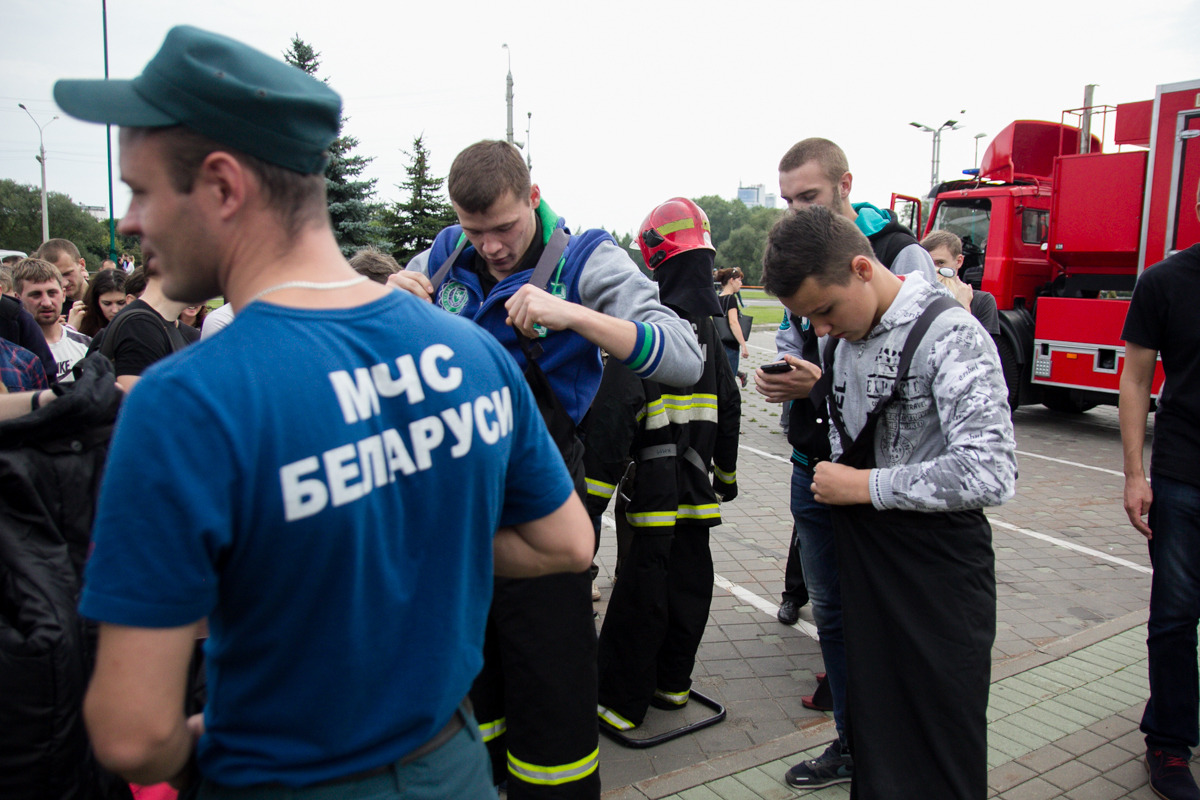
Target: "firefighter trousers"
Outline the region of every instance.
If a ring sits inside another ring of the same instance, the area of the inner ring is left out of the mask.
[[[483,668],[469,693],[490,755],[496,784],[506,780],[509,800],[596,800],[600,795],[596,678],[596,640],[589,570],[576,574],[559,574],[530,579],[495,578],[493,599],[485,635]]]
[[[613,590],[599,640],[599,704],[635,726],[641,723],[656,692],[671,706],[686,703],[697,651],[706,625],[712,598],[713,568],[708,527],[678,524],[672,529],[639,529],[634,535]]]

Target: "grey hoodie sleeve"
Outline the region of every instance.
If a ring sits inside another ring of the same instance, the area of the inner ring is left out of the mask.
[[[918,244],[911,244],[901,250],[891,265],[891,271],[897,275],[903,275],[918,271],[930,284],[938,285],[936,269],[929,253]]]
[[[872,470],[870,477],[871,500],[875,508],[894,508],[923,511],[965,510],[1000,505],[1014,495],[1016,470],[1015,442],[1002,371],[994,344],[978,322],[964,314],[946,313],[936,320],[925,339],[934,345],[920,347],[910,367],[920,384],[929,386],[944,443],[927,437],[904,464]],[[928,453],[920,452],[923,444],[933,449]],[[877,447],[888,448],[888,443],[877,442]]]
[[[677,387],[691,386],[700,379],[703,369],[700,348],[691,325],[659,302],[658,286],[640,272],[629,257],[610,239],[599,244],[588,259],[582,271],[579,282],[581,302],[584,306],[616,318],[628,320],[643,325],[638,341],[644,343],[648,357],[630,366],[640,378],[651,379],[668,386]]]
[[[802,342],[798,325],[792,323],[785,329],[782,325],[776,333],[775,342],[778,355],[790,354],[802,359]],[[789,312],[785,309],[784,313],[788,316]]]
[[[405,271],[415,271],[429,276],[428,263],[429,255],[431,251],[427,249],[415,255],[405,266]]]

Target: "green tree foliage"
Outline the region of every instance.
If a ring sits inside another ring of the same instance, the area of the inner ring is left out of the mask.
[[[362,179],[362,174],[374,158],[352,154],[360,143],[356,137],[343,133],[347,118],[343,116],[339,122],[339,136],[330,147],[330,159],[325,171],[327,196],[330,216],[337,241],[344,255],[349,256],[362,247],[373,245],[385,250],[391,249],[376,218],[381,207],[372,201],[375,191],[376,179]],[[320,66],[320,54],[296,34],[291,41],[291,46],[283,55],[286,62],[315,77]]]
[[[762,260],[767,233],[783,212],[777,209],[770,209],[762,207],[748,208],[739,200],[729,200],[711,195],[694,199],[709,217],[714,245],[717,249],[716,264],[717,268],[740,267],[745,274],[745,285],[761,285]]]
[[[430,172],[428,151],[420,135],[413,140],[412,151],[404,151],[411,161],[406,168],[408,179],[397,187],[407,193],[407,200],[395,203],[383,210],[380,217],[383,235],[392,242],[392,256],[403,265],[415,255],[429,247],[440,230],[457,222],[454,210],[443,197],[441,190],[444,179],[435,177]]]
[[[0,248],[20,250],[31,254],[42,242],[40,188],[32,185],[23,185],[9,179],[0,180]],[[65,238],[75,243],[86,260],[89,270],[96,271],[102,260],[108,257],[109,243],[107,222],[99,221],[81,208],[68,195],[50,191],[47,196],[50,238]],[[136,239],[118,236],[117,245],[119,251],[141,254]]]

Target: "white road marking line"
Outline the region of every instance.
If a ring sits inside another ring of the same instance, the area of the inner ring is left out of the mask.
[[[778,605],[762,598],[745,588],[731,582],[719,575],[714,575],[714,581],[715,585],[725,590],[739,599],[761,610],[773,618],[777,619]],[[803,619],[799,619],[792,627],[798,628],[802,632],[814,639],[818,639],[816,626]]]
[[[761,610],[772,618],[777,620],[778,605],[760,597],[749,590],[744,588],[729,581],[720,575],[714,574],[714,585],[715,585],[747,603]],[[815,640],[819,638],[814,624],[800,618],[795,625],[790,626],[798,629]],[[615,530],[615,521],[610,514],[603,514],[602,519],[602,524]]]
[[[747,343],[748,348],[758,350],[764,352],[772,353],[773,354],[777,352],[775,348],[767,348]]]
[[[779,461],[786,463],[790,463],[790,458],[786,458],[744,445],[739,445],[739,449],[747,451],[763,457]]]
[[[1071,550],[1116,564],[1127,567],[1146,574],[1152,574],[1151,568],[1065,540],[1050,536],[1046,534],[1017,526],[989,516],[989,522],[993,525],[1034,538]]]
[[[1029,452],[1016,450],[1016,454],[1021,456],[1037,458],[1065,465],[1096,471],[1123,478],[1124,476],[1123,472],[1113,470],[1080,463]]]

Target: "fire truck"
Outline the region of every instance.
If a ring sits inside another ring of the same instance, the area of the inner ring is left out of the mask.
[[[995,296],[1000,312],[1001,334],[997,341],[1012,408],[1037,402],[1059,411],[1079,413],[1101,404],[1116,404],[1124,355],[1121,331],[1137,275],[1166,256],[1200,241],[1196,206],[1200,167],[1200,80],[1159,86],[1154,99],[1112,106],[1089,106],[1063,112],[1062,122],[1019,120],[1010,124],[991,141],[973,179],[944,182],[935,189],[923,233],[942,228],[960,235],[964,244],[963,280]],[[918,199],[894,194],[892,207],[909,200],[919,230],[922,216]],[[1116,153],[1101,148],[1111,120]],[[1160,363],[1152,386],[1155,398],[1163,381]],[[1097,121],[1103,126],[1099,138],[1090,132]]]

